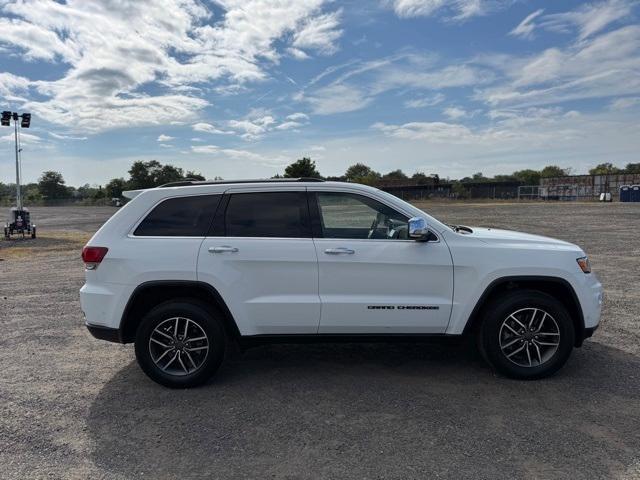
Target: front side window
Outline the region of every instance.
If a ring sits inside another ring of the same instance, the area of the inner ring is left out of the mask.
[[[222,195],[199,195],[185,197],[171,198],[163,201],[155,207],[139,225],[134,232],[134,236],[177,236],[198,237],[205,236],[213,218]]]
[[[259,193],[245,193],[231,194],[225,216],[225,228],[227,236],[240,237],[282,237],[295,238],[310,237],[310,232],[308,218],[308,206],[305,192],[263,192]]]
[[[329,192],[318,192],[317,199],[320,213],[323,238],[369,239],[408,239],[408,217],[377,201],[361,195],[347,193]]]

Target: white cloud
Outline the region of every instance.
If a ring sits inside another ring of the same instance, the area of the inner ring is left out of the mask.
[[[14,99],[17,93],[25,93],[31,84],[30,80],[24,77],[19,76],[6,72],[0,73],[0,97],[4,97],[6,99]]]
[[[55,132],[48,132],[49,135],[54,138],[61,140],[74,140],[78,141],[83,140],[87,140],[88,137],[84,136],[78,137],[80,136],[75,136],[69,135],[59,134]]]
[[[15,3],[0,2],[0,43],[25,58],[58,63],[65,71],[59,79],[34,81],[4,76],[0,93],[3,97],[19,89],[35,88],[40,95],[22,103],[50,123],[66,126],[75,131],[97,132],[115,128],[189,121],[208,104],[199,85],[204,82],[217,82],[210,87],[218,92],[238,92],[246,83],[267,79],[269,66],[276,64],[285,48],[308,49],[327,54],[335,50],[335,42],[340,34],[338,12],[328,13],[323,11],[324,0],[285,0],[275,3],[265,0],[220,0],[215,3],[225,12],[215,16],[205,3],[195,0],[151,0],[144,2],[132,0],[69,0],[65,3],[40,0],[27,0]]]
[[[303,126],[303,124],[299,122],[292,121],[288,121],[282,123],[275,127],[278,130],[285,130],[294,129]]]
[[[164,134],[160,134],[157,139],[158,142],[165,142],[173,140],[176,137],[169,136]]]
[[[438,93],[432,96],[413,98],[409,100],[405,101],[404,106],[407,108],[423,108],[436,105],[444,101],[446,97],[442,93]]]
[[[529,15],[517,26],[509,33],[511,35],[529,39],[533,38],[533,33],[536,26],[534,20],[541,15],[544,11],[544,9],[539,9]]]
[[[246,150],[229,148],[224,148],[214,145],[205,145],[203,146],[192,146],[191,149],[193,153],[211,155],[217,159],[226,159],[246,161],[260,165],[272,167],[277,166],[279,167],[287,164],[289,160],[287,157],[280,155],[276,155],[272,156],[260,154]]]
[[[310,58],[310,56],[302,50],[295,48],[291,47],[286,49],[286,51],[289,55],[298,60],[305,60],[309,58]]]
[[[500,56],[493,65],[502,68],[506,76],[506,80],[497,85],[477,92],[476,99],[484,101],[491,105],[540,105],[577,100],[615,96],[636,95],[640,93],[640,76],[636,75],[640,67],[640,25],[630,25],[577,42],[565,48],[549,48],[541,53],[530,57]]]
[[[475,16],[480,16],[485,15],[495,10],[508,6],[512,2],[505,0],[392,0],[387,2],[391,5],[397,16],[401,18],[408,18],[424,16],[442,15],[445,19],[460,20],[465,20]]]
[[[297,112],[292,114],[291,114],[286,117],[287,120],[296,121],[307,121],[309,118],[307,114],[301,112]]]
[[[367,106],[379,95],[392,90],[429,91],[460,87],[479,86],[489,83],[494,80],[495,75],[491,69],[469,63],[461,63],[454,65],[440,66],[441,61],[434,56],[411,53],[403,53],[369,61],[351,63],[327,69],[308,84],[306,90],[297,94],[294,99],[300,101],[305,101],[311,105],[315,113],[330,114],[358,110]],[[432,102],[439,103],[443,97],[435,94],[428,97]],[[318,86],[328,81],[328,85]],[[430,100],[424,100],[425,106]],[[329,81],[335,75],[337,76]]]
[[[161,143],[160,142],[159,147],[164,148],[173,148],[173,145],[169,144]]]
[[[473,136],[472,132],[466,127],[462,125],[442,122],[411,122],[400,125],[389,125],[382,123],[376,123],[372,125],[373,129],[381,131],[389,136],[401,139],[420,140],[427,140],[433,142],[448,142],[465,140]]]
[[[20,132],[20,144],[38,144],[42,142],[42,138],[37,135],[28,133]],[[14,143],[15,141],[14,133],[11,133],[0,137],[0,142],[7,143]]]
[[[300,51],[304,49],[312,49],[317,51],[322,54],[334,54],[338,49],[336,42],[342,34],[342,30],[338,28],[340,24],[340,18],[342,11],[338,11],[310,18],[303,24],[302,28],[295,33],[292,44],[294,49]]]
[[[326,115],[352,111],[361,109],[368,105],[373,99],[368,97],[357,87],[339,84],[335,84],[315,90],[312,94],[304,95],[299,95],[297,98],[305,101],[310,104],[316,114]]]
[[[195,153],[202,154],[207,154],[216,153],[220,151],[220,147],[219,147],[215,145],[202,145],[200,146],[191,146],[191,150]]]
[[[577,30],[579,40],[583,40],[601,31],[612,24],[628,18],[631,14],[634,2],[629,0],[608,0],[592,3],[585,3],[573,11],[543,15],[543,9],[538,10],[528,16],[514,29],[509,34],[530,39],[534,37],[534,29],[539,28],[558,33],[570,33]]]
[[[623,110],[631,108],[640,105],[640,97],[626,97],[624,98],[619,98],[612,101],[610,105],[610,110]]]
[[[232,120],[228,121],[228,126],[233,129],[241,133],[241,137],[247,140],[253,140],[259,138],[272,128],[276,121],[273,116],[268,114],[260,116],[260,112],[255,112],[240,120]]]
[[[192,125],[192,129],[195,131],[208,133],[213,134],[220,134],[224,135],[231,134],[234,132],[222,130],[213,125],[209,123],[200,122]]]
[[[465,110],[459,107],[452,106],[444,109],[443,114],[451,120],[458,120],[469,116],[469,113]]]

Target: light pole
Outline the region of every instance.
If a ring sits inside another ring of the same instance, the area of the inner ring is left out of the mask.
[[[22,202],[20,180],[21,182],[20,173],[19,149],[18,132],[18,119],[22,119],[20,124],[21,128],[29,128],[31,119],[31,114],[27,113],[24,113],[20,115],[16,112],[7,111],[3,111],[0,123],[3,126],[9,126],[12,118],[14,122],[15,148],[16,166],[16,205],[18,210],[21,211],[23,207]]]

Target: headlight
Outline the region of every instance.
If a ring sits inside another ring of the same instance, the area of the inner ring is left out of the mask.
[[[581,270],[586,274],[591,273],[591,269],[589,260],[587,256],[583,257],[581,257],[576,259],[577,262]]]

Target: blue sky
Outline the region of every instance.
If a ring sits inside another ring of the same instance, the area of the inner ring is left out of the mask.
[[[608,161],[618,165],[640,161],[640,5],[636,0],[572,1],[478,0],[374,0],[370,1],[268,0],[72,0],[55,2],[44,0],[0,1],[0,107],[33,113],[32,128],[24,133],[23,173],[26,181],[34,181],[46,168],[61,171],[70,185],[103,183],[126,172],[133,161],[154,159],[225,179],[272,176],[301,155],[312,157],[324,175],[339,175],[352,163],[364,162],[383,172],[398,168],[456,178],[480,171],[487,175],[556,164],[581,174],[595,164]],[[0,129],[0,182],[14,181],[14,169],[11,130]]]

